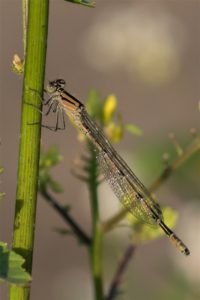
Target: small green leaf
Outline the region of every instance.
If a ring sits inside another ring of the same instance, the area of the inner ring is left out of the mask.
[[[26,285],[31,281],[31,276],[25,270],[22,266],[23,265],[25,261],[23,257],[13,251],[8,249],[6,243],[0,242],[0,279],[7,282],[15,284]]]
[[[41,153],[40,161],[39,178],[39,187],[40,191],[45,190],[48,188],[46,187],[50,187],[54,192],[59,193],[63,191],[61,186],[58,182],[53,179],[50,173],[51,168],[61,161],[62,160],[62,156],[60,155],[57,147],[55,146],[53,146],[49,148],[47,152],[46,152]]]
[[[94,118],[100,119],[102,114],[102,103],[100,99],[100,95],[99,92],[93,89],[91,90],[90,91],[85,105],[86,107],[86,109],[90,116]]]
[[[0,167],[0,174],[4,172],[4,168],[2,167]]]
[[[90,0],[64,0],[66,1],[77,4],[79,4],[90,7],[94,7],[94,1]]]
[[[143,132],[140,128],[135,125],[131,124],[125,124],[124,126],[125,130],[135,135],[140,136],[144,133]]]

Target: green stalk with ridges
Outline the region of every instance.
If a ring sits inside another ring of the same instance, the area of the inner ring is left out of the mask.
[[[91,259],[91,267],[93,283],[94,295],[94,300],[104,300],[103,292],[102,271],[102,240],[103,236],[102,227],[100,220],[99,212],[98,195],[97,189],[98,187],[98,164],[96,158],[96,153],[92,144],[88,141],[88,147],[91,156],[89,177],[88,184],[89,189],[90,193],[91,211],[92,219],[92,243],[90,251]]]
[[[17,188],[13,240],[13,249],[25,258],[25,268],[31,275],[32,267],[32,262],[34,238],[36,210],[37,194],[40,148],[41,124],[41,113],[32,106],[35,106],[41,109],[41,102],[38,93],[42,94],[45,69],[48,22],[48,14],[49,0],[30,0],[28,8],[27,46],[25,57],[25,66],[23,88],[20,139],[20,144],[18,168]],[[12,285],[10,289],[10,300],[25,300],[29,299],[30,291],[30,287],[22,287]],[[29,125],[32,123],[39,123],[35,125]]]

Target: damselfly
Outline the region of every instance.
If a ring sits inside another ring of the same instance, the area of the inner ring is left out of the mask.
[[[57,115],[56,127],[49,129],[56,130],[65,128],[64,121],[64,114],[67,114],[69,118],[73,120],[73,121],[80,131],[84,133],[93,143],[97,150],[97,158],[105,178],[109,183],[113,191],[118,198],[127,210],[135,215],[148,224],[159,226],[164,232],[170,240],[180,251],[186,255],[190,255],[190,251],[177,235],[164,223],[161,208],[155,201],[146,187],[141,182],[113,147],[105,136],[103,132],[95,122],[91,119],[82,103],[64,89],[65,83],[64,79],[59,79],[49,82],[46,91],[50,97],[43,103],[49,105],[48,114],[52,109]],[[59,113],[61,113],[63,125],[59,128]]]

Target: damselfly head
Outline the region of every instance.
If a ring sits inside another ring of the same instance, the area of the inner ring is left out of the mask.
[[[65,80],[61,79],[55,79],[57,80],[49,81],[49,82],[46,89],[48,93],[53,93],[60,90],[64,88],[65,84]]]

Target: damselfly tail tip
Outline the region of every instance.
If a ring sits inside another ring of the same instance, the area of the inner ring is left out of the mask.
[[[182,252],[187,256],[190,255],[190,250],[186,247]]]
[[[187,247],[187,246],[184,245],[182,241],[179,241],[178,245],[177,243],[177,246],[182,253],[186,256],[189,256],[190,255],[190,251]]]
[[[182,241],[178,236],[173,233],[169,236],[169,237],[172,243],[173,244],[178,248],[180,252],[187,256],[190,255],[190,250],[188,248]]]

